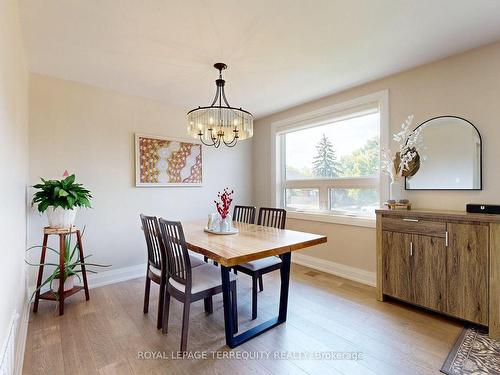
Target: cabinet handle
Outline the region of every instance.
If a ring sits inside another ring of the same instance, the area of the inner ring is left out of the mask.
[[[448,247],[449,245],[449,235],[448,231],[445,231],[445,246]]]
[[[413,242],[410,242],[410,256],[413,256]]]
[[[401,219],[404,221],[411,222],[419,222],[419,221],[418,219],[406,218]]]

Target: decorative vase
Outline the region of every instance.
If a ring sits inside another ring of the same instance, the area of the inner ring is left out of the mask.
[[[228,214],[225,218],[221,218],[220,223],[220,232],[230,232],[232,228],[232,219],[230,214]]]
[[[55,207],[48,207],[46,212],[47,212],[48,223],[50,228],[64,229],[71,228],[74,224],[76,216],[77,209],[75,208],[68,210],[61,207],[53,208]]]
[[[211,228],[210,226],[209,229],[213,231],[218,231],[220,230],[220,226],[221,218],[219,214],[212,214]]]
[[[396,202],[400,200],[406,199],[406,195],[404,185],[405,182],[404,179],[399,179],[401,180],[396,180],[391,182],[390,185],[390,198],[391,200],[395,200]]]
[[[75,275],[70,275],[72,276],[68,276],[64,282],[64,284],[63,288],[65,292],[70,290],[74,287],[75,281]],[[53,280],[51,289],[52,289],[53,292],[58,292],[59,290],[59,279],[57,278]]]

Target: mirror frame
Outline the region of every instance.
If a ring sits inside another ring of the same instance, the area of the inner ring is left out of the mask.
[[[466,119],[458,116],[452,115],[444,115],[431,118],[423,122],[416,127],[413,131],[414,132],[422,126],[429,122],[437,119],[446,118],[452,118],[462,120],[468,123],[476,132],[479,138],[480,151],[479,170],[479,188],[462,189],[444,188],[420,188],[422,189],[414,188],[408,188],[408,184],[407,177],[405,177],[405,190],[412,191],[474,191],[478,191],[483,190],[483,144],[481,135],[477,127],[473,123]]]

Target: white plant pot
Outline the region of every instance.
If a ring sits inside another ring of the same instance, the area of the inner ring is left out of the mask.
[[[54,209],[53,207],[48,207],[46,211],[49,225],[49,227],[53,228],[64,229],[71,228],[74,224],[76,216],[77,209],[75,208],[68,210],[58,207]]]
[[[75,283],[75,276],[73,275],[67,277],[64,283],[64,287],[63,287],[65,292],[70,290],[74,287]],[[51,288],[53,292],[58,292],[59,290],[59,279],[54,279],[52,283],[52,288]]]
[[[398,200],[406,199],[406,191],[404,186],[405,182],[406,181],[404,179],[396,180],[396,181],[391,182],[390,187],[390,199],[393,200],[400,201]]]

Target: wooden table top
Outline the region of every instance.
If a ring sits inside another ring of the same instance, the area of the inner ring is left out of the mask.
[[[238,228],[239,233],[231,235],[219,235],[203,232],[207,222],[206,220],[196,220],[192,221],[183,222],[183,227],[186,240],[189,249],[208,257],[227,267],[267,257],[301,249],[323,243],[327,242],[327,236],[289,230],[285,230],[251,224],[234,222],[233,225]]]

